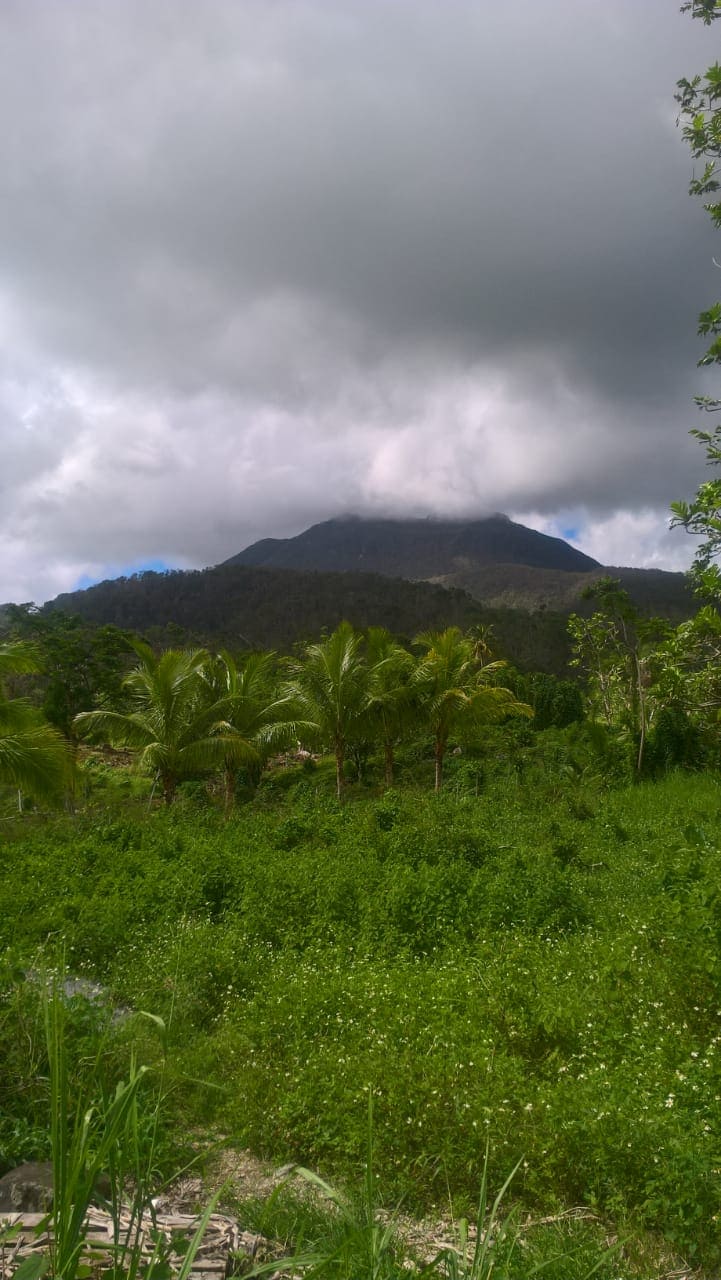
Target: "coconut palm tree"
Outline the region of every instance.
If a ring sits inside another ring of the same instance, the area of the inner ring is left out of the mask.
[[[424,651],[412,675],[412,685],[419,699],[422,717],[433,735],[435,766],[435,790],[439,791],[442,783],[443,763],[450,735],[484,724],[497,723],[510,715],[532,716],[532,709],[517,700],[510,690],[487,682],[488,676],[504,666],[504,662],[493,662],[479,668],[473,639],[464,636],[459,627],[451,627],[441,632],[427,632],[417,637],[415,641]]]
[[[394,750],[413,716],[414,707],[411,677],[415,664],[413,656],[383,627],[370,627],[366,633],[367,641],[368,680],[366,701],[368,717],[383,745],[385,784],[390,787],[394,781]]]
[[[228,651],[222,651],[209,665],[206,675],[211,696],[211,716],[215,713],[216,721],[232,739],[237,738],[251,747],[254,754],[241,761],[255,785],[259,779],[261,769],[273,749],[283,746],[297,735],[297,726],[288,720],[290,708],[289,698],[278,696],[275,691],[275,654],[267,652],[252,652],[238,665]],[[233,804],[235,779],[239,765],[237,753],[231,750],[223,762],[225,809],[229,812]]]
[[[302,659],[293,659],[287,665],[289,676],[282,689],[282,696],[288,699],[294,710],[294,721],[307,739],[330,745],[336,761],[336,787],[338,799],[342,797],[346,753],[354,735],[362,726],[367,700],[367,671],[362,655],[363,637],[345,620],[324,640],[306,646]]]
[[[27,699],[6,697],[3,681],[9,676],[38,673],[41,668],[41,661],[36,651],[29,645],[19,642],[0,644],[0,781],[39,798],[53,799],[61,796],[71,779],[71,764],[66,742],[59,732],[46,723],[42,715]]]
[[[140,659],[139,665],[123,681],[132,709],[126,713],[103,709],[79,714],[73,723],[81,736],[108,741],[113,745],[138,751],[141,764],[154,773],[161,785],[165,804],[172,803],[179,780],[226,768],[231,760],[236,767],[257,760],[257,752],[235,729],[227,717],[227,703],[219,702],[207,680],[210,659],[206,650],[188,651],[170,649],[156,657],[149,646],[137,642],[134,646]]]
[[[483,666],[490,662],[495,644],[494,625],[485,623],[478,623],[469,628],[467,634],[472,643],[474,658],[478,665]]]

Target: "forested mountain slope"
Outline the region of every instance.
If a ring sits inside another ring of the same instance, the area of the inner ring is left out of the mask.
[[[598,568],[589,572],[576,572],[508,564],[500,564],[463,569],[431,579],[445,586],[465,590],[480,602],[490,607],[532,610],[547,609],[563,612],[588,613],[589,605],[583,598],[583,592],[605,575],[618,579],[634,603],[643,613],[661,616],[671,621],[679,621],[691,616],[696,607],[686,574],[661,570],[619,567]]]
[[[381,624],[401,638],[410,639],[422,630],[457,625],[464,629],[482,621],[493,626],[497,651],[521,667],[566,674],[569,654],[565,615],[557,612],[486,609],[465,592],[423,582],[407,582],[370,574],[307,573],[290,570],[253,569],[234,564],[201,571],[147,572],[98,584],[86,590],[64,594],[43,607],[47,610],[59,609],[92,623],[109,624],[143,633],[156,644],[203,643],[215,648],[271,648],[287,653],[297,641],[315,639],[324,629],[331,630],[346,618],[359,628]]]
[[[175,627],[201,639],[242,647],[289,649],[297,640],[315,638],[324,628],[333,629],[344,616],[358,627],[383,624],[395,633],[410,636],[425,628],[455,624],[465,627],[479,620],[479,605],[463,591],[426,583],[393,581],[371,574],[302,573],[291,570],[256,569],[237,565],[224,565],[200,571],[147,572],[98,584],[82,591],[60,595],[46,607],[77,614],[89,621],[107,623],[143,632]]]

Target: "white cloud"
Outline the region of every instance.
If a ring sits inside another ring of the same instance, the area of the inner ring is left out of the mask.
[[[685,556],[664,530],[667,502],[695,491],[704,462],[685,436],[696,378],[695,313],[717,286],[710,265],[714,236],[685,192],[691,163],[670,123],[674,81],[712,59],[704,30],[650,0],[592,2],[569,0],[501,6],[382,0],[205,0],[77,0],[72,6],[10,0],[0,10],[0,110],[8,125],[0,138],[0,383],[2,598],[41,598],[85,575],[146,559],[195,566],[224,559],[257,537],[288,534],[341,511],[475,515],[491,510],[534,511],[550,529],[573,507],[585,509],[584,546],[604,562],[678,564]]]
[[[562,537],[587,554],[609,566],[673,570],[685,573],[693,559],[696,543],[681,528],[669,529],[669,510],[645,508],[635,512],[620,510],[595,518],[583,509],[568,510],[547,518],[537,512],[516,513],[513,518],[551,536]]]

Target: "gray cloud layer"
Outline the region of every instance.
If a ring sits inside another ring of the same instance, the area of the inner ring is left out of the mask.
[[[690,398],[705,385],[696,369],[695,315],[720,290],[711,265],[714,237],[686,191],[691,164],[675,126],[673,83],[716,58],[713,35],[659,0],[523,0],[505,9],[482,0],[206,0],[6,1],[0,10],[0,196],[0,528],[4,546],[0,599],[43,598],[89,574],[155,557],[185,565],[217,562],[258,536],[287,533],[342,510],[474,514],[502,508],[552,531],[575,526],[582,545],[607,562],[682,564],[689,556],[688,540],[664,532],[669,501],[694,491],[704,463],[685,431],[694,421]]]

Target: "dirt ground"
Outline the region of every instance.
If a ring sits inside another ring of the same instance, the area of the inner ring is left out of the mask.
[[[322,1192],[294,1171],[293,1164],[276,1167],[261,1160],[248,1151],[224,1148],[209,1160],[203,1177],[193,1176],[178,1180],[157,1203],[161,1211],[193,1212],[202,1206],[221,1187],[225,1188],[219,1205],[241,1205],[245,1201],[264,1201],[281,1185],[286,1184],[300,1197],[309,1197],[323,1202]],[[457,1224],[449,1217],[436,1217],[417,1220],[402,1214],[393,1214],[394,1229],[411,1255],[423,1263],[430,1263],[442,1250],[453,1248],[458,1242]],[[527,1221],[526,1226],[537,1225],[543,1221],[559,1221],[563,1219],[594,1219],[595,1215],[587,1208],[574,1208],[555,1218]],[[472,1249],[476,1236],[473,1224],[468,1227],[468,1240]],[[690,1273],[675,1272],[679,1280],[690,1279]],[[278,1246],[269,1240],[268,1247],[270,1254],[276,1253]],[[390,1221],[391,1215],[381,1211],[379,1217],[381,1221]],[[240,1220],[241,1229],[246,1225]]]

